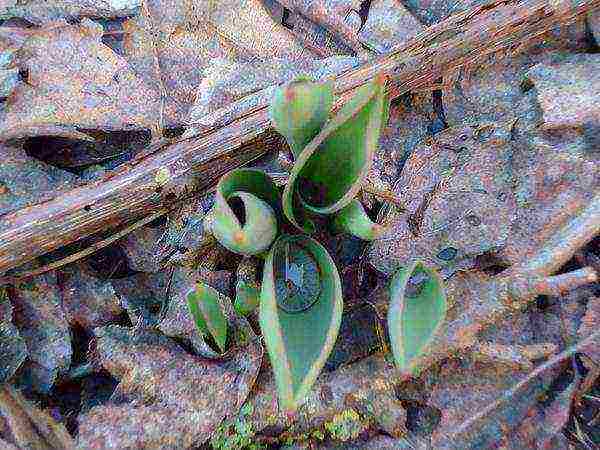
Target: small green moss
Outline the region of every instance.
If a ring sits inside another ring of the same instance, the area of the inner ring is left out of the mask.
[[[366,428],[365,424],[361,420],[360,415],[353,409],[349,409],[340,413],[333,418],[332,421],[325,423],[325,428],[330,434],[333,439],[342,441],[346,441],[357,438]]]
[[[211,447],[215,450],[259,450],[266,449],[265,444],[254,442],[255,431],[251,423],[246,420],[253,413],[253,406],[248,403],[243,405],[237,417],[231,419],[223,422],[217,429],[210,440]]]

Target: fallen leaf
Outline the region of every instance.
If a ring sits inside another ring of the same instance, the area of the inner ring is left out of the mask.
[[[510,138],[510,124],[498,123],[475,127],[463,126],[447,129],[422,143],[411,154],[392,190],[407,210],[389,209],[382,221],[387,231],[369,246],[368,257],[371,265],[386,274],[390,274],[418,259],[438,270],[445,279],[457,270],[475,267],[477,256],[487,252],[497,251],[505,245],[514,216],[515,206],[511,188],[510,158],[512,153]]]
[[[158,95],[138,78],[124,59],[116,54],[101,41],[103,31],[101,26],[85,18],[79,25],[60,24],[41,28],[31,35],[19,51],[19,66],[29,71],[27,83],[19,84],[8,99],[6,109],[0,129],[0,133],[7,129],[46,124],[74,126],[84,128],[118,129],[131,128],[148,128],[155,122],[158,112]]]
[[[538,101],[543,112],[543,125],[546,129],[566,127],[579,127],[593,124],[600,125],[600,81],[597,76],[600,69],[600,57],[592,54],[577,54],[572,55],[561,62],[553,64],[549,63],[537,65],[527,72],[526,77],[535,87]]]
[[[70,331],[61,304],[60,292],[56,282],[56,274],[49,272],[9,289],[9,295],[14,308],[14,322],[26,344],[29,352],[20,381],[37,392],[46,393],[51,389],[58,375],[67,371],[71,363],[72,352]]]
[[[18,448],[58,450],[75,450],[75,443],[63,425],[58,423],[46,412],[39,409],[24,398],[20,392],[9,385],[5,385],[0,390],[0,415],[6,418],[11,439]]]
[[[582,319],[580,328],[579,329],[579,336],[583,339],[593,334],[597,329],[600,322],[600,297],[590,297],[588,301],[586,313]],[[596,342],[593,342],[583,350],[586,354],[596,362],[600,362],[600,340],[597,339]]]
[[[157,448],[185,448],[205,442],[224,418],[236,413],[246,399],[260,367],[262,356],[262,348],[256,337],[249,336],[246,343],[238,342],[239,346],[228,359],[221,361],[204,360],[187,353],[172,340],[157,332],[145,331],[132,335],[126,328],[111,326],[96,330],[95,358],[112,374],[121,380],[114,396],[127,398],[135,402],[131,405],[110,405],[96,407],[80,418],[79,443],[83,448]]]
[[[109,281],[99,279],[92,276],[84,265],[80,263],[75,263],[62,268],[58,273],[62,302],[62,306],[68,321],[73,324],[77,324],[88,329],[106,325],[117,320],[123,310],[113,287]]]
[[[27,357],[27,347],[25,342],[21,337],[17,329],[12,322],[12,312],[13,308],[4,289],[0,289],[0,359],[2,363],[0,370],[0,385],[6,383],[15,373]]]
[[[0,19],[6,19],[15,17],[22,18],[37,25],[56,20],[71,17],[100,17],[107,18],[122,17],[132,15],[136,13],[140,5],[142,0],[102,0],[98,1],[92,0],[30,0],[17,2],[12,0],[8,2],[3,2],[0,8]]]
[[[381,53],[386,53],[390,51],[399,44],[410,39],[423,30],[423,26],[404,6],[399,0],[376,0],[370,2],[366,21],[360,29],[358,36],[361,42]]]
[[[153,0],[148,2],[147,13],[124,23],[125,36],[124,43],[125,56],[140,77],[156,89],[165,92],[164,123],[171,126],[184,123],[206,69],[215,58],[243,64],[252,61],[279,58],[293,64],[314,59],[315,55],[296,42],[294,36],[280,24],[275,23],[259,0],[205,2],[199,7],[185,0]]]
[[[46,164],[28,156],[24,151],[18,148],[5,146],[0,144],[0,183],[0,216],[38,203],[45,198],[54,196],[62,192],[77,186],[79,180],[75,175]]]

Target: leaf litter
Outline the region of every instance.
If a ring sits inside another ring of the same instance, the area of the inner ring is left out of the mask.
[[[598,14],[595,10],[584,19],[552,31],[522,55],[496,60],[496,54],[461,71],[443,74],[440,84],[395,100],[362,194],[369,215],[388,229],[381,239],[366,246],[352,246],[350,259],[331,249],[339,269],[353,278],[340,337],[329,362],[294,417],[280,412],[272,371],[263,354],[255,316],[238,317],[231,305],[239,260],[215,248],[200,224],[212,200],[175,207],[167,222],[140,228],[111,247],[124,258],[112,261],[105,277],[93,269],[94,257],[7,288],[0,323],[3,359],[9,362],[1,374],[0,437],[3,447],[71,448],[76,444],[43,407],[71,377],[81,377],[85,386],[104,386],[101,396],[82,391],[76,439],[80,448],[189,448],[207,443],[237,442],[232,432],[241,426],[258,446],[294,442],[303,448],[441,448],[526,448],[565,448],[573,442],[572,424],[595,380],[582,381],[574,353],[598,363],[598,285],[592,268],[598,269],[598,242],[574,236],[597,236],[598,173],[599,81],[597,76]],[[387,52],[429,26],[472,5],[467,2],[435,1],[269,1],[198,2],[186,0],[80,2],[6,2],[0,8],[0,140],[0,214],[14,214],[85,183],[87,171],[98,171],[97,183],[134,154],[117,141],[105,141],[104,155],[127,153],[121,159],[97,160],[83,143],[99,140],[100,133],[150,129],[155,139],[169,128],[192,135],[226,124],[241,113],[269,102],[275,86],[301,75],[324,80],[360,67],[361,62]],[[401,376],[391,363],[388,338],[380,320],[389,303],[384,288],[392,273],[420,259],[438,270],[446,281],[448,318],[421,361],[418,377]],[[222,359],[195,330],[184,296],[200,279],[224,295],[223,308],[237,345]],[[81,347],[71,336],[82,329],[94,337],[79,373]],[[61,143],[61,151],[31,152],[31,142]],[[559,235],[565,248],[548,244]],[[16,387],[40,405],[28,404]]]

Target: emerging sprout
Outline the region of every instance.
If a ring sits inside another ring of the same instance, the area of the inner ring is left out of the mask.
[[[230,172],[222,177],[218,184],[215,197],[215,203],[209,217],[205,224],[219,242],[230,251],[244,255],[255,255],[266,251],[274,240],[277,233],[277,223],[276,212],[279,208],[278,204],[279,200],[277,188],[273,182],[263,171],[255,169],[238,169]]]
[[[335,213],[349,204],[357,194],[372,163],[373,155],[378,143],[381,130],[387,119],[388,101],[385,95],[385,78],[377,77],[373,82],[360,88],[357,92],[304,148],[298,156],[283,194],[283,210],[288,220],[303,231],[312,232],[313,227],[306,215],[311,214],[327,215]]]
[[[403,372],[409,373],[415,371],[420,357],[425,353],[438,332],[446,317],[447,305],[446,296],[442,279],[433,269],[426,267],[421,262],[415,262],[410,267],[401,269],[393,277],[390,289],[391,302],[388,314],[388,327],[392,350],[398,368]]]
[[[324,247],[309,237],[284,235],[277,240],[269,253],[265,262],[259,314],[260,325],[265,343],[273,368],[281,407],[287,411],[295,411],[302,403],[325,363],[333,347],[340,327],[343,304],[340,279],[336,266]]]

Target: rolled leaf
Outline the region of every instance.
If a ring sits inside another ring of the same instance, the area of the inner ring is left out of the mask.
[[[287,218],[300,229],[311,233],[310,226],[305,226],[305,219],[301,220],[302,209],[313,214],[332,214],[347,206],[357,194],[371,166],[373,158],[389,107],[389,101],[385,94],[385,77],[379,75],[374,81],[358,89],[354,97],[349,100],[315,138],[306,145],[296,160],[283,194],[283,209]]]
[[[337,230],[353,235],[361,239],[368,241],[376,239],[384,232],[384,227],[372,221],[366,213],[362,205],[358,200],[354,199],[347,206],[337,213],[334,221],[334,225]]]
[[[220,305],[219,294],[215,289],[203,283],[197,283],[196,287],[188,292],[187,299],[189,310],[193,318],[199,333],[206,337],[212,337],[222,353],[225,352],[227,335],[227,320]]]
[[[236,169],[223,176],[218,184],[215,197],[215,202],[208,219],[205,223],[218,241],[225,247],[233,252],[244,255],[255,255],[267,250],[277,235],[277,223],[276,212],[279,208],[279,200],[277,188],[271,179],[262,170],[250,169]]]
[[[324,365],[333,347],[340,327],[343,304],[340,279],[336,266],[324,247],[309,237],[284,235],[278,238],[268,255],[264,266],[259,313],[260,325],[275,377],[280,406],[284,411],[293,412],[301,405]]]
[[[333,87],[331,82],[317,83],[305,78],[300,78],[277,89],[274,95],[270,108],[270,114],[271,120],[276,130],[285,137],[295,158],[299,156],[306,145],[318,134],[328,118],[333,102]]]
[[[391,283],[390,291],[391,303],[388,312],[388,327],[392,350],[397,367],[404,373],[414,373],[419,357],[426,353],[428,348],[446,318],[447,304],[445,291],[441,277],[432,269],[425,266],[420,262],[415,262],[408,268],[402,268],[394,276]]]

